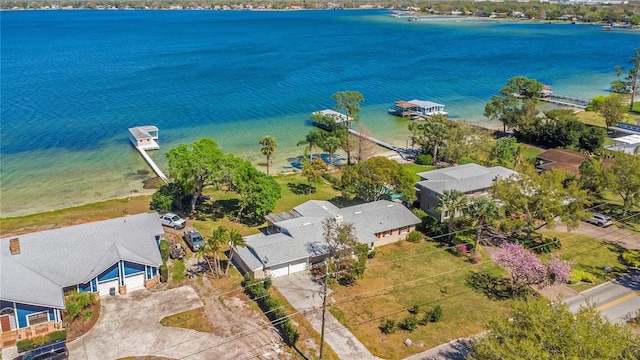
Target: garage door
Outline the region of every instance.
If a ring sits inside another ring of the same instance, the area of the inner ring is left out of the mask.
[[[126,277],[125,279],[125,283],[127,287],[127,291],[129,291],[137,289],[144,288],[144,282],[145,278],[144,273],[140,273],[140,274],[131,275]]]
[[[307,262],[305,261],[306,262],[295,264],[291,264],[290,267],[289,274],[293,274],[294,273],[303,271],[307,270]]]
[[[119,288],[118,284],[119,282],[118,278],[111,280],[99,283],[98,286],[99,294],[100,296],[104,296],[109,295],[109,292],[111,288],[115,288],[117,294]]]
[[[270,274],[271,278],[276,278],[281,276],[285,276],[289,274],[289,270],[288,266],[283,266],[285,267],[276,268],[272,268]]]

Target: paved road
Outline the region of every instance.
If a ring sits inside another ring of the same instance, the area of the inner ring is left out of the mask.
[[[600,313],[612,322],[625,322],[630,316],[634,316],[640,307],[640,271],[634,271],[613,281],[608,282],[583,292],[578,295],[566,300],[567,304],[572,311],[576,312],[580,306],[585,305],[587,301],[593,302]]]

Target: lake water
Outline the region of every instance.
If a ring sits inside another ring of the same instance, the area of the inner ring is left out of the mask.
[[[425,99],[445,104],[452,118],[475,122],[486,122],[482,115],[485,103],[512,77],[521,74],[553,86],[555,92],[584,98],[604,94],[615,77],[614,65],[627,65],[634,48],[640,46],[640,33],[601,32],[598,26],[477,21],[430,21],[410,22],[403,18],[392,18],[384,11],[289,11],[285,12],[209,11],[25,11],[0,13],[1,54],[0,73],[1,138],[0,181],[0,216],[11,217],[143,192],[142,181],[152,176],[146,163],[128,142],[128,127],[153,124],[160,129],[161,150],[150,153],[162,169],[166,169],[165,151],[180,143],[189,143],[203,137],[213,137],[225,152],[233,152],[264,168],[258,140],[265,135],[275,136],[279,146],[274,159],[274,171],[291,171],[291,161],[304,151],[295,145],[310,130],[309,113],[334,106],[331,94],[344,90],[358,90],[365,96],[360,119],[377,137],[404,147],[409,120],[392,117],[386,113],[396,100]]]

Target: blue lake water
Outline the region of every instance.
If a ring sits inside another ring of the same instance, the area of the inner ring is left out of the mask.
[[[398,145],[406,144],[408,120],[396,119],[385,112],[397,100],[423,99],[444,103],[452,118],[474,122],[486,121],[482,115],[485,103],[513,76],[523,75],[553,86],[555,92],[584,98],[604,94],[615,77],[614,65],[627,65],[634,48],[640,46],[639,33],[601,32],[598,26],[474,21],[432,21],[410,22],[402,18],[390,18],[386,11],[289,11],[285,12],[211,11],[25,11],[0,13],[0,104],[1,108],[0,215],[4,217],[26,214],[142,192],[142,182],[150,169],[127,140],[129,126],[154,125],[160,128],[161,149],[150,154],[166,170],[165,151],[180,143],[189,143],[206,136],[214,138],[224,151],[243,156],[259,166],[264,161],[258,142],[263,135],[273,135],[280,145],[274,159],[276,170],[291,170],[290,160],[304,151],[295,145],[310,130],[309,113],[334,106],[331,94],[344,90],[358,90],[365,96],[360,119],[376,136]]]

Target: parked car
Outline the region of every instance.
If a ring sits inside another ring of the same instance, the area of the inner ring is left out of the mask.
[[[198,251],[204,246],[205,242],[203,238],[198,231],[194,230],[184,231],[184,239],[193,252],[197,252]]]
[[[13,360],[64,360],[68,359],[69,353],[64,340],[44,345],[32,350],[28,351]]]
[[[181,229],[185,227],[186,226],[186,222],[184,219],[177,215],[173,213],[167,213],[161,216],[161,221],[162,225],[176,229]]]
[[[592,217],[590,219],[586,220],[587,222],[601,227],[606,227],[612,225],[612,221],[611,217],[608,216],[600,213],[593,213]]]

